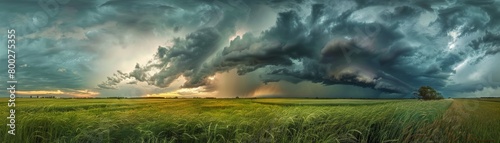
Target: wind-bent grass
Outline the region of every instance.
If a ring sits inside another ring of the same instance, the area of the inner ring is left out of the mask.
[[[498,102],[498,99],[484,99],[480,100],[472,99],[464,100],[466,99],[458,99],[460,100],[455,100],[450,108],[445,114],[442,119],[436,121],[433,125],[440,126],[440,130],[433,131],[433,134],[441,135],[441,138],[449,141],[450,142],[500,142],[500,102]]]
[[[276,105],[317,105],[315,106],[322,105],[328,106],[341,105],[348,105],[352,106],[357,105],[366,105],[381,104],[390,102],[401,101],[405,101],[403,100],[370,100],[350,99],[334,99],[336,100],[328,99],[285,99],[281,98],[283,99],[254,99],[253,102],[258,103]]]
[[[345,100],[325,99],[317,100],[320,105],[327,103],[348,105],[354,103],[358,106],[316,106],[312,105],[290,106],[263,104],[247,99],[19,99],[16,103],[16,136],[7,135],[7,126],[0,127],[0,132],[3,142],[288,142],[385,142],[424,141],[444,141],[437,140],[431,135],[425,135],[420,129],[432,127],[437,120],[441,119],[453,100],[430,101],[400,100],[394,102],[381,100]],[[305,102],[300,99],[279,99],[286,103]],[[7,107],[0,107],[1,111],[0,116],[8,117]],[[361,101],[366,102],[364,106]]]

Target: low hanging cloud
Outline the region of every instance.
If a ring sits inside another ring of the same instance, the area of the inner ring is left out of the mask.
[[[220,9],[217,22],[213,26],[200,28],[183,38],[173,38],[173,46],[159,47],[152,61],[142,66],[137,64],[134,71],[127,73],[120,72],[97,86],[107,89],[115,88],[118,84],[126,79],[130,79],[160,87],[168,87],[172,82],[181,77],[187,79],[181,88],[210,87],[214,84],[208,79],[218,73],[236,70],[238,75],[244,75],[257,70],[265,71],[260,77],[263,83],[283,81],[295,83],[306,81],[328,85],[351,85],[368,88],[387,93],[395,93],[400,96],[410,95],[412,91],[423,85],[430,85],[446,92],[448,87],[470,85],[450,82],[450,78],[460,71],[459,65],[468,61],[477,61],[468,64],[479,64],[484,58],[498,53],[498,37],[495,33],[500,33],[500,22],[492,17],[500,16],[500,11],[493,9],[499,7],[500,3],[492,1],[479,2],[459,1],[455,3],[424,1],[397,2],[389,1],[359,1],[347,3],[343,5],[319,1],[296,1],[292,2],[259,3],[282,10],[278,12],[275,25],[262,33],[247,33],[230,41],[228,46],[223,44],[237,31],[235,24],[241,21],[238,14],[230,14],[239,9]]]

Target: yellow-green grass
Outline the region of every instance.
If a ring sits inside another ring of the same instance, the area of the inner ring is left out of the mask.
[[[451,107],[446,112],[442,119],[436,120],[435,124],[439,124],[440,130],[434,133],[442,134],[442,138],[446,138],[449,142],[500,142],[500,102],[498,102],[498,99],[456,99],[453,103]]]
[[[389,102],[401,101],[405,101],[403,100],[374,100],[354,99],[334,99],[336,100],[328,99],[291,99],[281,98],[279,99],[273,98],[269,99],[256,99],[252,100],[253,102],[265,104],[280,105],[317,105],[315,106],[322,105],[330,106],[339,105],[346,105],[350,106],[359,105],[366,105],[381,104]]]
[[[7,125],[8,120],[4,120],[4,126],[0,126],[0,137],[3,142],[136,142],[281,142],[285,143],[296,142],[397,142],[413,141],[422,142],[428,141],[447,142],[437,136],[442,134],[428,134],[428,128],[437,127],[433,125],[446,118],[447,110],[454,100],[426,101],[409,100],[385,101],[379,101],[384,104],[372,104],[373,100],[365,100],[366,105],[361,104],[362,100],[320,99],[316,101],[322,105],[326,102],[335,105],[356,102],[356,106],[317,106],[313,105],[295,106],[287,106],[259,103],[260,99],[92,99],[24,99],[18,98],[16,102],[16,136],[7,135]],[[278,99],[286,103],[303,103],[305,99]],[[8,111],[7,106],[0,106],[0,117],[8,117]],[[500,125],[495,124],[496,128],[483,128],[494,132]],[[484,121],[471,124],[485,125]],[[473,119],[477,121],[491,120],[489,119]],[[492,104],[494,108],[500,104]],[[487,137],[487,133],[479,133]],[[465,142],[462,137],[459,141]],[[479,128],[470,130],[481,130]]]

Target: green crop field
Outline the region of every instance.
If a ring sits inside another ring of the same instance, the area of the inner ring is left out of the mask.
[[[380,104],[395,101],[402,101],[400,100],[369,100],[349,99],[334,99],[336,100],[328,99],[254,99],[253,102],[265,104],[278,105],[317,105],[315,106],[322,105],[330,106],[339,105],[352,105],[350,106],[359,105],[365,105]]]
[[[4,118],[4,125],[0,127],[1,141],[21,143],[28,142],[66,142],[70,143],[87,142],[278,142],[283,143],[306,142],[457,142],[500,142],[500,102],[486,100],[464,99],[429,101],[405,100],[368,100],[346,99],[34,99],[18,98],[16,102],[16,136],[7,134],[8,129],[5,117],[9,116],[7,106],[0,106],[0,116]]]

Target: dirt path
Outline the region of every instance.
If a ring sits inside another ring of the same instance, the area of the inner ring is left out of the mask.
[[[454,100],[448,109],[444,114],[441,119],[435,120],[432,124],[421,129],[420,132],[424,134],[431,142],[447,142],[451,143],[466,142],[496,142],[491,138],[485,139],[481,139],[480,135],[484,133],[488,133],[487,131],[479,132],[475,129],[481,130],[486,122],[481,119],[490,120],[490,117],[483,115],[478,114],[479,112],[483,112],[490,109],[485,109],[480,101],[473,99],[467,99],[465,100]],[[490,129],[484,128],[483,130],[488,130]]]

